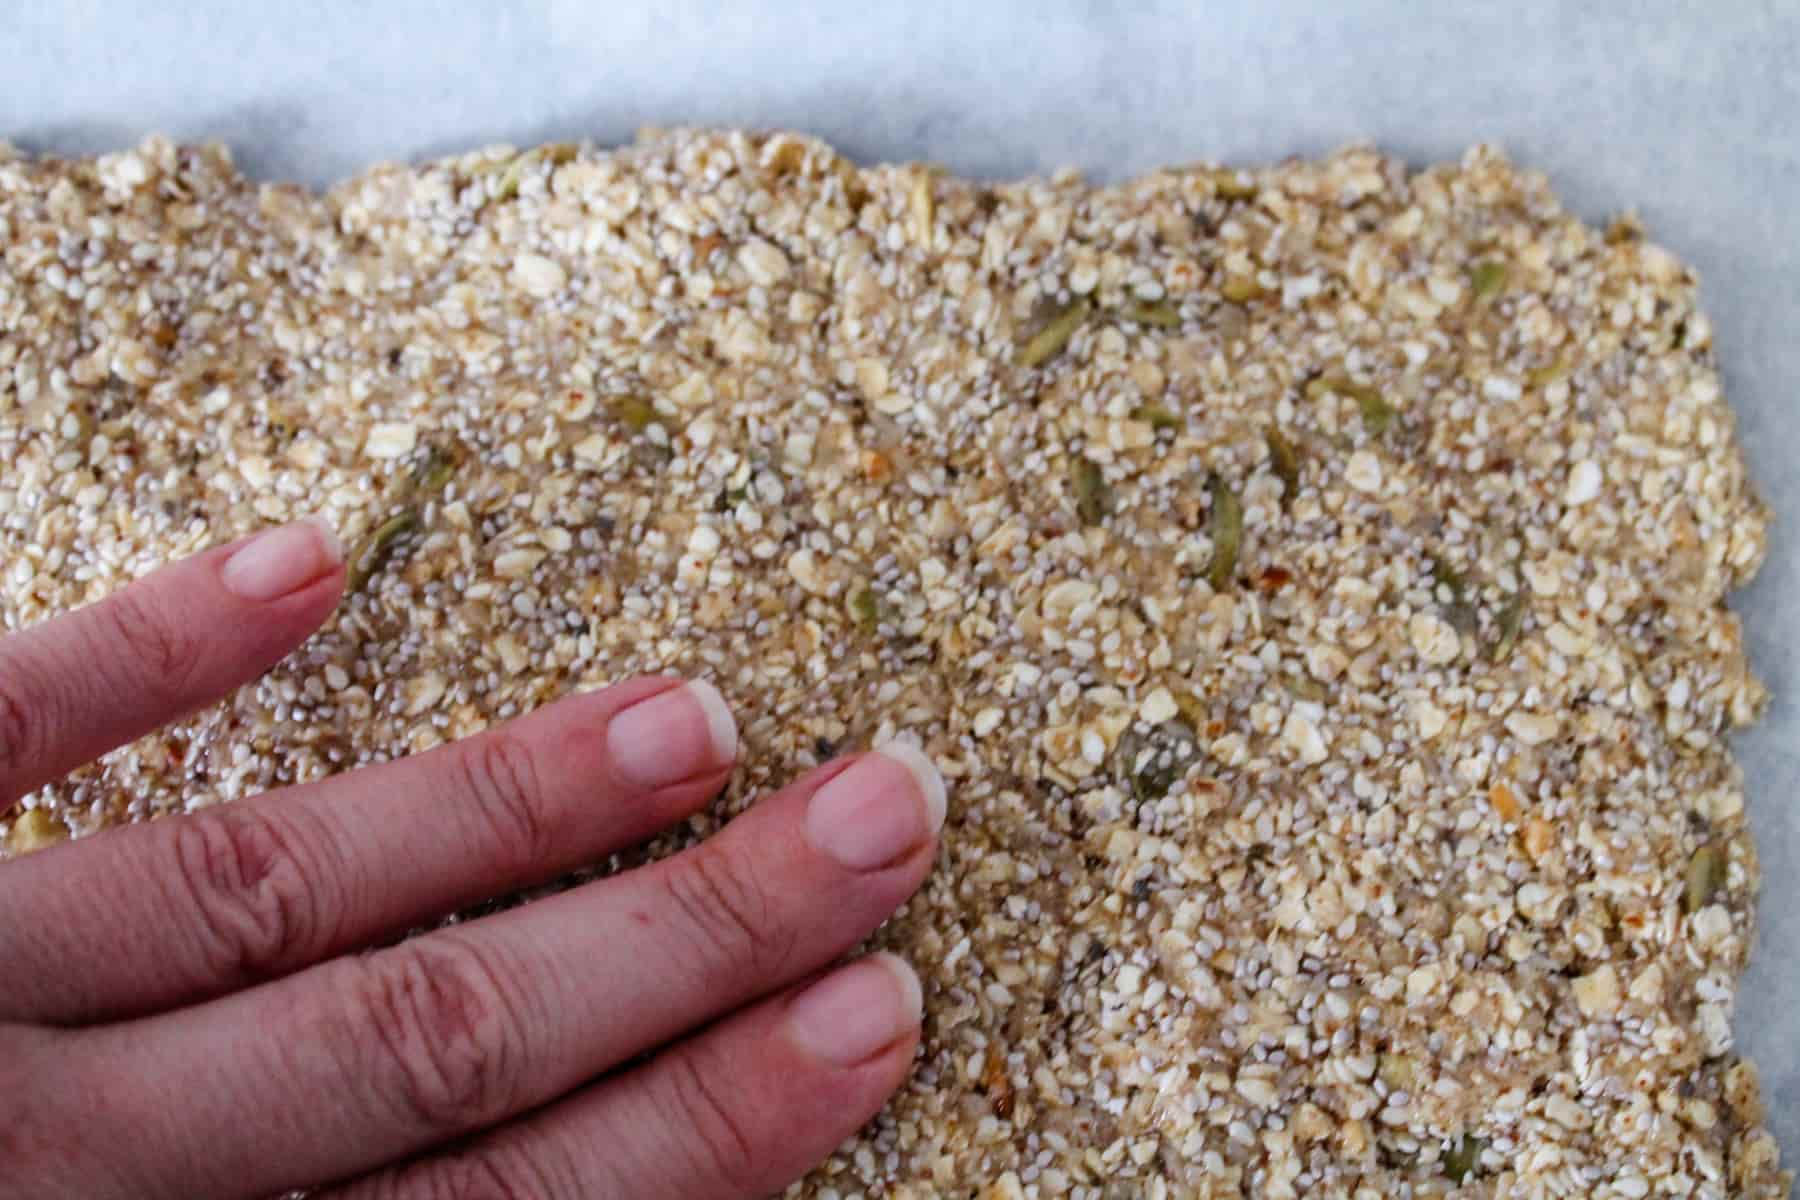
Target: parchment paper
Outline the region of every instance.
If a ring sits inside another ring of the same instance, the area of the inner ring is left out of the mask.
[[[798,128],[824,136],[858,159],[933,159],[961,173],[1004,177],[1073,163],[1105,178],[1202,156],[1246,162],[1369,140],[1419,163],[1455,156],[1477,139],[1501,143],[1518,161],[1548,170],[1563,197],[1592,221],[1635,204],[1657,240],[1700,269],[1728,389],[1760,484],[1779,515],[1773,554],[1757,585],[1738,598],[1761,674],[1777,695],[1765,724],[1738,742],[1766,873],[1759,948],[1738,1009],[1740,1044],[1758,1058],[1786,1164],[1800,1164],[1800,977],[1800,728],[1800,425],[1792,396],[1800,376],[1800,67],[1800,4],[1775,2],[1584,4],[1539,0],[1426,6],[1403,0],[1334,5],[1244,0],[1203,4],[972,0],[868,6],[842,0],[728,5],[681,0],[636,4],[554,0],[474,3],[112,4],[83,0],[16,0],[0,9],[0,138],[65,153],[118,149],[152,130],[228,143],[251,176],[326,185],[378,159],[442,154],[490,141],[626,140],[640,124],[699,123]]]

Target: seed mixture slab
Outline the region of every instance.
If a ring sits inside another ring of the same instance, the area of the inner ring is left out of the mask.
[[[576,689],[649,669],[705,674],[736,704],[745,762],[715,811],[654,849],[663,853],[839,749],[900,737],[925,745],[951,780],[952,810],[933,878],[877,939],[919,965],[929,1009],[918,1071],[878,1121],[792,1192],[805,1197],[1786,1196],[1752,1066],[1732,1053],[1731,1005],[1750,941],[1758,870],[1725,737],[1764,704],[1725,596],[1759,566],[1767,517],[1749,486],[1690,272],[1627,218],[1600,232],[1566,214],[1543,180],[1484,148],[1419,174],[1367,148],[1249,171],[1189,166],[1106,187],[1075,177],[984,185],[918,166],[862,168],[797,135],[653,130],[630,148],[499,148],[416,167],[381,166],[322,195],[245,181],[221,151],[154,140],[99,160],[0,156],[0,619],[11,629],[101,596],[163,561],[271,523],[321,512],[356,546],[352,597],[299,654],[232,700],[36,796],[6,832],[13,854],[65,835],[304,780],[469,734]]]

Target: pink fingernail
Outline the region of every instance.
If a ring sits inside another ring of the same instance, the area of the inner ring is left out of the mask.
[[[792,1037],[803,1049],[835,1066],[848,1067],[862,1063],[917,1028],[922,1016],[922,988],[914,971],[904,961],[889,953],[876,953],[839,970],[812,985],[793,1000],[788,1014]]]
[[[220,569],[220,580],[226,589],[244,600],[266,603],[293,593],[343,563],[343,548],[332,528],[316,516],[271,530],[253,538],[234,552]]]
[[[923,752],[907,744],[893,743],[877,748],[823,786],[810,800],[804,820],[806,836],[818,849],[851,870],[867,870],[890,864],[929,840],[942,827],[946,810],[946,791],[940,774]]]
[[[617,770],[631,782],[646,789],[656,789],[733,764],[737,751],[737,730],[730,709],[717,689],[703,680],[693,680],[639,702],[614,715],[607,729],[607,747]]]

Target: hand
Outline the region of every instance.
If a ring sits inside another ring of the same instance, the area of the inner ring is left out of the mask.
[[[877,927],[925,878],[945,806],[941,778],[918,752],[895,747],[829,763],[758,803],[709,841],[652,865],[369,952],[365,947],[463,906],[564,873],[646,837],[704,805],[725,784],[737,750],[733,718],[711,686],[651,677],[568,699],[475,738],[304,786],[103,833],[0,863],[0,1196],[249,1197],[330,1183],[329,1196],[394,1198],[752,1197],[774,1193],[812,1167],[877,1111],[908,1070],[919,1037],[920,985],[900,960],[881,954],[817,975]],[[344,583],[342,554],[324,526],[301,522],[169,566],[96,605],[0,640],[0,811],[64,771],[225,694],[273,665],[331,613]]]

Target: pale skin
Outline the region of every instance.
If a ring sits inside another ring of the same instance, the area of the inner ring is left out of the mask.
[[[945,809],[942,779],[918,752],[891,748],[845,757],[803,774],[691,850],[547,899],[393,943],[393,936],[483,899],[553,878],[646,838],[708,803],[731,776],[736,729],[718,693],[703,683],[643,677],[557,702],[493,731],[394,762],[73,841],[0,864],[0,1197],[256,1197],[305,1186],[345,1200],[753,1198],[779,1192],[869,1120],[908,1074],[919,1037],[920,991],[912,971],[891,955],[842,959],[922,884]],[[344,588],[343,554],[328,528],[308,521],[206,552],[150,575],[97,604],[0,639],[0,810],[80,764],[223,696],[280,661],[331,614]]]

